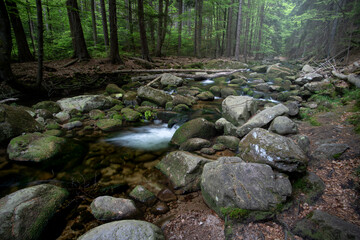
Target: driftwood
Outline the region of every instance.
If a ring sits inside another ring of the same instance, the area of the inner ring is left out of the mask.
[[[191,78],[195,80],[198,80],[211,79],[226,76],[230,75],[236,72],[243,71],[241,70],[232,70],[234,71],[224,72],[220,72],[212,74],[200,74],[200,75],[180,73],[171,73],[174,75],[178,77],[187,78]],[[156,75],[143,76],[135,77],[131,77],[132,81],[141,81],[152,80],[157,78],[163,74],[154,74]]]
[[[198,72],[218,73],[227,72],[231,72],[244,71],[247,69],[237,69],[239,70],[233,69],[221,69],[213,70],[195,69],[130,69],[126,70],[117,70],[112,73],[180,73],[187,72],[185,73]]]

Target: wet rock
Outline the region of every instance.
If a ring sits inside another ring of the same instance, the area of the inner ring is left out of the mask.
[[[266,65],[261,65],[252,67],[251,66],[251,70],[258,73],[266,73],[268,66]]]
[[[83,125],[83,123],[79,121],[72,121],[74,122],[70,122],[62,125],[63,128],[67,130],[70,130],[74,128],[82,127]]]
[[[180,95],[175,95],[172,101],[172,104],[175,106],[180,104],[184,104],[190,107],[197,102],[191,97],[187,97]]]
[[[98,121],[97,120],[96,126],[100,128],[102,131],[107,132],[115,131],[120,129],[122,125],[122,120],[118,119],[102,119]]]
[[[202,153],[208,155],[212,155],[216,153],[216,151],[212,148],[203,148],[199,151]]]
[[[307,64],[305,65],[304,65],[301,71],[307,73],[315,72],[315,69],[309,65]]]
[[[105,117],[105,113],[102,111],[98,109],[94,109],[89,112],[89,117],[94,120],[103,119]]]
[[[240,126],[244,124],[250,117],[256,113],[257,109],[257,105],[256,100],[255,101],[252,97],[242,96],[228,96],[222,103],[222,113],[224,118],[236,126]]]
[[[305,81],[310,82],[315,81],[313,82],[317,81],[321,81],[323,78],[323,76],[317,73],[310,73],[306,74],[303,78]]]
[[[227,148],[226,147],[224,144],[220,143],[217,143],[213,145],[212,148],[213,149],[216,151],[223,151]]]
[[[181,86],[183,83],[183,79],[181,78],[168,73],[163,73],[160,80],[161,85],[166,86]]]
[[[199,89],[195,89],[193,88],[189,89],[188,87],[180,87],[178,88],[177,89],[177,93],[184,96],[188,96],[193,97],[200,93],[200,90]]]
[[[209,139],[215,136],[217,133],[215,126],[215,124],[208,121],[203,118],[198,118],[190,121],[184,124],[179,128],[176,131],[171,140],[171,143],[175,145],[180,145],[186,141],[191,138],[200,138]]]
[[[1,224],[0,233],[0,239],[7,240],[15,239],[19,240],[38,239],[46,228],[49,221],[60,207],[67,197],[68,193],[66,190],[59,187],[47,184],[43,184],[17,191],[0,199],[0,220]]]
[[[50,130],[47,130],[47,131],[43,133],[50,136],[53,136],[60,137],[64,135],[64,132],[60,130],[54,129]]]
[[[350,147],[346,144],[330,143],[325,143],[318,146],[312,155],[313,155],[313,157],[319,160],[324,160],[328,159],[332,160],[337,159]]]
[[[178,189],[184,192],[189,192],[196,191],[200,189],[199,182],[200,184],[200,176],[202,172],[203,165],[209,161],[208,159],[182,151],[175,151],[166,155],[156,166],[157,170],[158,169],[169,178],[173,185],[174,189]]]
[[[305,171],[308,160],[301,148],[290,138],[285,137],[268,131],[264,129],[259,128],[255,128],[240,141],[239,145],[240,157],[245,160],[250,162],[263,163],[267,164],[276,169],[283,172],[301,172]]]
[[[169,189],[167,188],[163,188],[165,189],[160,190],[157,195],[157,196],[161,201],[166,202],[176,201],[177,199],[176,195]]]
[[[156,197],[154,194],[144,187],[140,185],[138,185],[130,192],[129,196],[140,202],[145,204],[149,206],[152,206],[156,201]]]
[[[248,121],[237,129],[237,133],[239,137],[243,137],[253,129],[265,126],[270,123],[273,119],[284,114],[288,113],[289,109],[282,104],[279,104],[273,107],[267,108],[254,116]]]
[[[150,211],[151,211],[151,213],[158,215],[167,213],[170,210],[166,203],[160,202],[157,203],[157,204],[152,207]]]
[[[322,240],[327,239],[331,239],[346,240],[351,239],[360,240],[360,227],[353,224],[347,222],[335,216],[325,212],[318,210],[314,210],[316,211],[311,212],[307,217],[297,222],[293,230],[294,233],[306,239]]]
[[[236,91],[235,90],[235,89],[228,87],[223,87],[225,88],[221,88],[220,93],[221,91],[221,97],[223,98],[227,98],[229,96],[236,96],[238,95]]]
[[[231,149],[232,150],[237,150],[240,140],[239,138],[232,136],[220,136],[216,138],[216,143],[218,143],[222,144],[227,148]]]
[[[121,198],[116,198],[108,196],[100,196],[93,200],[90,206],[92,215],[93,214],[96,219],[103,221],[109,221],[126,219],[133,218],[139,213],[137,208],[136,208],[135,204],[132,200]]]
[[[180,150],[187,151],[195,151],[199,150],[203,148],[210,147],[211,145],[210,141],[206,140],[207,139],[197,138],[190,138],[185,142],[180,145]]]
[[[124,119],[128,122],[134,122],[139,120],[141,116],[141,113],[138,112],[130,108],[123,108],[121,111],[121,112],[123,115]]]
[[[269,131],[282,135],[292,134],[296,134],[298,131],[298,129],[296,123],[292,121],[292,120],[285,116],[279,116],[274,119],[269,128]]]
[[[211,92],[212,92],[214,96],[220,97],[221,95],[221,90],[219,86],[213,86],[209,89],[210,91]]]
[[[42,118],[45,119],[49,119],[53,117],[52,113],[49,111],[45,109],[37,109],[35,112],[37,116]]]
[[[24,110],[20,108],[8,106],[6,105],[0,104],[0,142],[7,140],[25,133],[33,132],[42,130],[43,127],[36,121]]]
[[[115,84],[109,84],[107,85],[105,90],[107,94],[112,95],[110,94],[115,94],[120,93],[124,95],[125,93],[125,91]]]
[[[241,86],[242,86],[247,84],[247,80],[242,78],[236,78],[232,80],[231,79],[230,84],[237,84]]]
[[[180,105],[175,106],[173,109],[174,112],[178,112],[179,113],[187,111],[191,110],[190,109],[187,105],[183,104],[178,104]]]
[[[133,107],[139,104],[137,97],[137,92],[132,91],[128,91],[124,94],[123,98],[123,102],[125,105],[126,106],[133,106]]]
[[[62,123],[68,121],[70,118],[70,114],[66,112],[60,112],[56,114],[55,117]]]
[[[106,109],[111,108],[114,104],[111,98],[100,95],[80,95],[82,96],[78,96],[70,98],[65,98],[58,101],[57,102],[60,106],[62,110],[62,111],[69,112],[73,109],[75,109],[81,112],[88,112],[94,109]]]
[[[209,101],[214,100],[214,96],[210,91],[207,91],[203,92],[197,95],[196,97],[200,100],[205,101]]]
[[[48,111],[52,114],[55,114],[61,111],[60,105],[58,103],[51,101],[43,101],[31,106],[35,109],[44,109]]]
[[[247,163],[237,157],[220,157],[217,161],[205,164],[201,179],[201,189],[203,197],[208,206],[218,213],[220,216],[224,217],[224,213],[221,208],[234,209],[238,209],[254,211],[274,211],[277,205],[285,201],[287,197],[291,195],[292,190],[290,181],[286,175],[274,173],[270,166],[265,164],[251,163]]]
[[[153,102],[163,107],[165,106],[166,102],[172,101],[172,99],[171,95],[168,94],[161,90],[158,90],[147,86],[143,86],[138,89],[137,93],[140,98]]]
[[[116,239],[121,240],[129,239],[144,240],[163,240],[165,239],[160,228],[150,223],[144,221],[134,220],[124,220],[120,221],[117,221],[101,225],[97,227],[92,229],[83,235],[77,240],[95,240],[93,239],[102,240]]]
[[[270,92],[270,86],[266,83],[259,83],[261,84],[257,84],[255,87],[256,90],[259,91],[267,93]]]

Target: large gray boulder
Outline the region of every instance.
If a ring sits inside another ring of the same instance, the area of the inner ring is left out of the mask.
[[[309,82],[316,81],[321,81],[323,78],[324,77],[320,74],[314,72],[312,73],[308,73],[302,78],[305,80]]]
[[[296,123],[292,121],[292,120],[285,116],[279,116],[274,119],[269,128],[270,129],[268,130],[281,135],[294,134],[295,134],[299,131],[298,130]]]
[[[132,218],[136,216],[139,212],[134,203],[131,199],[116,198],[109,196],[100,196],[93,200],[90,206],[92,213],[96,219],[105,221],[109,221],[125,219]]]
[[[210,122],[203,118],[197,118],[185,123],[181,127],[177,129],[173,136],[171,140],[171,143],[175,145],[180,145],[186,141],[191,138],[200,138],[209,139],[215,136],[216,136],[217,132],[215,126],[215,124]]]
[[[155,89],[151,87],[147,86],[141,86],[137,91],[138,96],[143,99],[146,100],[153,102],[163,107],[165,106],[166,102],[172,101],[172,99],[171,95],[168,94],[161,90]]]
[[[215,122],[215,126],[218,131],[223,131],[225,135],[236,136],[237,136],[236,129],[237,131],[237,127],[235,125],[228,121],[224,118],[220,118]]]
[[[243,137],[253,129],[255,128],[259,128],[265,126],[278,116],[284,115],[285,114],[289,112],[288,108],[282,104],[279,104],[273,107],[267,108],[254,116],[248,121],[237,129],[237,133],[239,137]]]
[[[180,95],[179,96],[178,94],[174,96],[172,102],[174,106],[181,104],[184,104],[190,107],[194,104],[196,103],[196,102],[193,97],[188,97]]]
[[[227,208],[248,210],[255,211],[274,211],[277,205],[285,201],[287,197],[291,195],[292,190],[290,181],[286,175],[275,173],[267,164],[247,163],[237,157],[220,157],[216,162],[207,163],[204,167],[201,179],[201,189],[203,197],[208,206],[219,214],[223,216],[222,208]]]
[[[348,239],[359,240],[360,238],[360,227],[356,225],[347,222],[335,216],[329,214],[320,210],[316,210],[311,212],[307,217],[297,222],[293,230],[295,234],[299,235],[305,239],[322,240],[328,240],[332,239],[343,240],[350,240]]]
[[[199,138],[190,138],[185,142],[181,144],[179,149],[184,151],[188,151],[190,152],[199,150],[203,148],[207,148],[211,146],[211,142],[205,139]]]
[[[245,96],[228,96],[222,103],[222,113],[224,118],[236,126],[240,126],[244,124],[250,117],[256,113],[257,109],[257,105],[256,100],[251,97]]]
[[[315,150],[312,155],[315,159],[322,160],[330,159],[333,160],[339,158],[348,148],[349,150],[349,145],[341,143],[333,143],[329,142],[331,143],[324,143],[319,145]]]
[[[24,110],[20,108],[8,106],[9,105],[0,104],[0,142],[7,140],[25,133],[33,132],[42,130],[42,126],[38,122],[33,119],[29,113]]]
[[[292,74],[291,70],[285,67],[282,67],[278,65],[280,64],[276,64],[268,67],[266,72],[267,74],[272,76],[276,78],[279,77],[279,78],[283,78],[287,76],[291,76]]]
[[[183,79],[179,77],[173,75],[169,73],[166,73],[162,74],[160,81],[163,86],[179,86],[183,84]]]
[[[310,91],[310,92],[314,93],[318,91],[332,90],[333,92],[335,89],[335,87],[327,80],[322,80],[324,81],[314,82],[306,83],[304,86],[305,89]]]
[[[200,189],[200,178],[204,164],[209,162],[210,160],[187,152],[181,151],[175,151],[166,155],[156,166],[157,170],[158,169],[168,177],[172,183],[174,188],[181,190],[184,192],[189,192],[196,191]]]
[[[47,184],[42,184],[17,191],[0,199],[0,239],[5,240],[27,240],[38,239],[46,227],[49,221],[60,207],[67,197],[68,193],[66,190],[59,187]]]
[[[62,111],[69,112],[73,109],[80,110],[78,111],[84,112],[88,112],[94,109],[104,109],[111,108],[114,104],[111,97],[108,97],[100,95],[80,95],[82,96],[78,96],[70,98],[65,98],[57,101],[57,102],[60,106],[62,110]]]
[[[111,239],[122,240],[128,240],[132,239],[141,240],[163,240],[165,239],[162,232],[160,228],[159,228],[153,224],[144,221],[136,220],[124,220],[120,221],[117,221],[104,224],[92,229],[83,235],[77,240],[107,240]]]
[[[308,159],[300,147],[291,139],[268,131],[264,129],[259,128],[255,128],[240,141],[239,146],[240,157],[245,160],[250,162],[263,163],[267,164],[280,171],[285,172],[302,172],[306,170]]]
[[[309,73],[313,72],[316,70],[314,68],[307,64],[303,66],[302,71],[302,72]]]

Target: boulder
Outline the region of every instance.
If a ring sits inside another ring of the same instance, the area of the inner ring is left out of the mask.
[[[135,106],[139,104],[139,103],[137,99],[137,92],[131,91],[129,91],[125,93],[123,97],[123,101],[126,106]]]
[[[176,105],[173,109],[173,111],[179,113],[189,111],[190,109],[187,105],[183,104],[178,104],[180,105]]]
[[[61,109],[58,103],[51,101],[43,101],[31,106],[35,109],[45,109],[52,113],[53,114],[57,113],[61,111]]]
[[[140,98],[153,102],[163,107],[165,106],[166,102],[172,101],[172,99],[171,95],[168,94],[161,90],[158,90],[148,86],[143,86],[138,89],[137,93]]]
[[[156,166],[157,170],[158,169],[169,178],[172,183],[174,188],[180,190],[185,193],[186,192],[198,191],[200,188],[200,178],[204,164],[211,161],[205,158],[182,151],[175,151],[166,155]]]
[[[237,157],[220,157],[217,161],[205,164],[201,178],[201,189],[203,197],[207,205],[221,216],[224,217],[224,209],[238,209],[244,211],[248,210],[253,211],[272,211],[276,209],[277,205],[285,201],[287,197],[291,195],[292,190],[290,181],[285,174],[275,173],[267,164],[247,163]]]
[[[305,65],[304,65],[301,71],[305,73],[310,73],[315,71],[315,69],[309,65],[307,64]]]
[[[191,138],[200,138],[209,139],[215,136],[216,136],[217,132],[215,126],[215,124],[210,122],[203,118],[197,118],[185,123],[181,127],[177,129],[173,136],[171,140],[171,143],[178,146],[185,142],[186,141]]]
[[[306,170],[306,166],[308,162],[308,159],[300,147],[290,138],[285,137],[268,131],[264,129],[259,128],[255,128],[240,141],[239,146],[240,157],[245,160],[250,162],[263,163],[267,164],[276,169],[282,172],[302,172]]]
[[[17,191],[0,199],[0,220],[1,224],[0,231],[0,239],[7,240],[11,240],[15,239],[20,240],[39,239],[42,233],[46,228],[49,221],[60,207],[67,197],[68,193],[66,190],[59,187],[47,184],[42,184]]]
[[[124,119],[128,122],[134,122],[140,119],[141,115],[142,114],[130,108],[123,108],[121,111],[121,112],[123,115]]]
[[[100,95],[80,95],[82,96],[78,96],[70,98],[65,98],[57,101],[57,102],[60,106],[62,110],[62,111],[69,112],[73,109],[75,109],[81,112],[88,112],[94,109],[106,109],[111,108],[114,104],[111,97],[107,97]]]
[[[330,90],[334,91],[335,89],[335,88],[328,80],[324,80],[319,82],[314,82],[306,83],[304,86],[305,89],[308,90],[313,93],[320,91]]]
[[[102,111],[98,109],[94,109],[89,112],[89,117],[94,120],[103,119],[105,117],[105,113]]]
[[[173,75],[169,73],[165,73],[161,75],[160,83],[164,86],[179,86],[183,84],[183,79],[179,77]]]
[[[297,101],[289,101],[283,104],[289,109],[288,114],[288,115],[293,117],[294,116],[298,115],[299,111],[299,105]]]
[[[20,135],[24,133],[28,133],[42,130],[42,126],[38,122],[33,119],[29,113],[24,110],[20,108],[13,107],[2,104],[0,104],[0,142],[7,140]]]
[[[335,216],[320,210],[316,210],[312,212],[306,217],[297,222],[293,230],[294,233],[306,239],[320,240],[329,239],[346,240],[350,239],[359,240],[360,238],[360,227],[351,223],[346,222],[343,220]]]
[[[224,118],[220,118],[215,122],[215,126],[217,130],[222,131],[223,131],[225,135],[237,136],[236,131],[237,130],[236,126],[232,124],[232,123],[228,121]]]
[[[120,93],[124,95],[125,93],[125,91],[115,84],[108,84],[106,87],[105,91],[107,92],[105,93],[111,94],[115,94]]]
[[[346,144],[338,143],[323,143],[318,146],[313,153],[313,157],[319,160],[324,160],[329,159],[333,160],[338,158],[350,147]]]
[[[102,131],[107,132],[115,131],[120,129],[122,125],[122,120],[118,119],[102,119],[96,122],[96,126],[102,130]]]
[[[205,139],[199,138],[190,138],[185,142],[180,145],[180,150],[187,151],[192,152],[190,151],[195,151],[199,150],[203,148],[207,148],[211,146],[211,142]]]
[[[292,120],[285,116],[279,116],[274,119],[269,128],[269,131],[282,135],[292,134],[296,134],[298,131],[298,129],[296,123],[292,121]]]
[[[104,221],[110,221],[126,219],[135,217],[139,213],[137,208],[136,208],[135,204],[132,200],[121,198],[116,198],[108,196],[100,196],[93,200],[90,206],[92,213],[96,219]]]
[[[266,65],[261,65],[252,67],[251,66],[251,70],[258,73],[266,73],[268,66]]]
[[[68,121],[70,118],[70,114],[66,112],[60,112],[56,114],[55,113],[55,117],[62,123]]]
[[[83,235],[78,238],[78,240],[107,240],[111,239],[122,240],[134,239],[139,240],[165,240],[165,239],[160,228],[159,228],[153,224],[144,221],[136,220],[123,220],[121,221],[117,221],[104,224],[90,230]]]
[[[272,76],[276,78],[276,77],[283,78],[287,76],[291,76],[292,74],[291,70],[285,67],[280,67],[279,64],[275,64],[268,67],[266,72],[267,74]]]
[[[210,91],[211,92],[212,92],[214,96],[219,97],[221,96],[221,90],[219,86],[213,86],[209,89]]]
[[[225,98],[229,96],[236,96],[238,95],[235,89],[228,87],[223,87],[225,88],[221,88],[220,93],[222,98]]]
[[[156,201],[156,196],[150,191],[143,186],[142,185],[138,185],[130,192],[129,196],[134,199],[140,202],[149,206],[152,206]]]
[[[321,81],[323,78],[324,77],[320,74],[313,72],[314,73],[309,73],[304,76],[303,79],[308,82],[317,81]]]
[[[241,137],[245,136],[248,133],[253,129],[255,128],[259,128],[265,126],[270,123],[273,119],[277,117],[288,113],[289,109],[285,106],[282,104],[275,105],[277,106],[267,108],[254,116],[242,126],[238,127],[237,132],[238,136]]]
[[[349,76],[348,74],[348,81],[354,85],[358,88],[360,88],[360,77],[354,74],[350,74]]]
[[[295,142],[303,151],[306,154],[308,154],[310,150],[310,141],[308,137],[309,136],[303,135],[293,135],[295,136],[291,136],[291,137]]]
[[[196,97],[200,100],[205,101],[209,101],[214,100],[214,96],[213,93],[210,92],[210,91],[207,91],[203,92],[197,95]]]
[[[228,96],[222,103],[222,113],[224,118],[236,126],[240,126],[244,124],[250,117],[256,113],[257,109],[257,104],[256,100],[251,97],[245,96]]]
[[[218,143],[222,144],[227,148],[231,149],[232,150],[237,150],[240,140],[239,138],[232,136],[220,136],[216,138],[216,143]]]
[[[187,97],[180,95],[175,95],[172,100],[173,106],[179,105],[180,104],[184,104],[190,107],[197,102],[191,97]]]
[[[78,121],[73,121],[62,125],[63,128],[67,130],[70,130],[74,128],[82,127],[83,125],[83,123],[82,122],[77,120]]]

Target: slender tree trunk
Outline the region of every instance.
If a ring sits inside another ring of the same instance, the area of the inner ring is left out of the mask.
[[[232,37],[233,39],[232,30],[232,25],[233,13],[233,9],[234,8],[230,7],[228,9],[228,16],[227,27],[226,44],[225,56],[228,57],[232,56],[231,55],[232,45]],[[231,3],[232,5],[234,2],[234,0],[232,0]]]
[[[196,57],[201,57],[201,41],[202,23],[202,12],[203,0],[196,0],[195,3],[195,28],[194,47],[194,53]]]
[[[4,0],[0,0],[0,43],[1,41],[0,48],[0,82],[1,82],[5,81],[10,83],[13,79],[13,77],[10,65],[11,59],[11,51],[12,47],[10,22],[8,17],[8,13],[5,5]]]
[[[249,44],[248,51],[249,55],[253,56],[252,55],[252,50],[253,44],[252,46],[253,41],[254,29],[254,16],[252,16],[251,21],[251,26],[249,27],[250,29],[250,35]]]
[[[144,14],[143,0],[138,0],[138,11],[139,25],[141,42],[142,56],[142,58],[148,61],[152,61],[149,55],[148,43],[147,42],[146,31],[145,27]]]
[[[93,36],[94,46],[98,45],[97,44],[97,30],[96,23],[95,6],[95,0],[91,0],[91,9],[92,25]]]
[[[264,18],[264,14],[265,4],[264,2],[261,6],[260,15],[260,24],[259,28],[258,39],[256,49],[256,54],[255,58],[257,61],[260,57],[260,53],[262,40],[262,30]]]
[[[238,62],[239,61],[240,49],[240,43],[242,22],[242,0],[239,0],[238,18],[237,25],[236,41],[235,48],[235,58]]]
[[[90,58],[90,56],[87,50],[87,49],[83,32],[80,19],[79,13],[79,9],[76,0],[67,0],[66,3],[68,13],[71,32],[74,50],[74,53],[73,58],[77,58],[80,60],[86,60]]]
[[[160,53],[161,55],[162,48],[165,41],[165,39],[167,28],[168,21],[169,5],[169,0],[165,0],[165,11],[163,15],[163,26],[161,34],[161,48]]]
[[[50,34],[51,36],[53,31],[53,30],[51,22],[51,17],[49,5],[48,0],[46,2],[46,14],[48,21],[48,26]]]
[[[131,50],[135,53],[135,45],[134,34],[133,36],[134,32],[134,29],[132,9],[132,1],[130,0],[128,2],[128,10],[129,24],[130,40],[130,46]]]
[[[179,7],[178,12],[179,16],[178,31],[178,47],[177,52],[179,56],[181,54],[182,40],[182,15],[183,11],[182,13],[183,5],[183,0],[179,0]]]
[[[37,13],[38,37],[38,65],[37,74],[36,87],[40,88],[43,78],[43,33],[44,29],[43,28],[43,18],[42,5],[41,0],[36,0]]]
[[[221,55],[224,55],[225,53],[225,30],[224,30],[222,35],[221,46]],[[226,29],[226,24],[227,14],[228,16],[227,10],[224,10],[224,14],[223,29]]]
[[[247,49],[249,37],[249,32],[250,20],[251,4],[251,0],[248,0],[247,10],[246,19],[245,33],[244,44],[244,57],[246,64],[247,62],[247,56],[248,54]]]
[[[110,58],[112,63],[115,64],[123,64],[123,62],[121,58],[120,59],[119,51],[117,31],[117,26],[116,7],[116,0],[109,0],[109,12],[110,32]]]
[[[159,0],[158,11],[158,33],[156,49],[155,55],[158,57],[162,56],[161,55],[162,40],[163,26],[163,0]]]
[[[31,12],[30,5],[28,1],[29,0],[26,0],[26,7],[28,19],[29,31],[30,29],[31,42],[33,50],[33,55],[35,55],[36,51],[35,41],[34,30],[34,26],[33,22],[31,18]]]
[[[100,0],[101,13],[102,17],[102,21],[104,37],[104,41],[105,49],[107,50],[109,46],[109,42],[107,22],[106,11],[105,4],[105,0]]]
[[[16,2],[9,0],[5,0],[7,6],[10,19],[14,32],[18,49],[18,54],[19,62],[26,62],[33,61],[35,60],[33,55],[31,54],[27,40],[22,23],[20,17]]]

